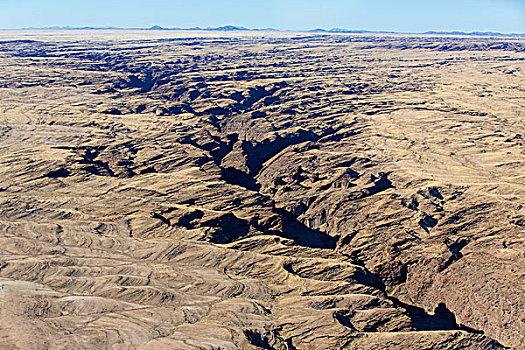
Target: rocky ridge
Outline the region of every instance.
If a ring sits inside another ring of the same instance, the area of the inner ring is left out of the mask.
[[[105,41],[5,41],[0,44],[0,237],[3,249],[0,258],[1,341],[4,348],[44,349],[155,348],[206,349],[478,349],[520,348],[524,341],[524,238],[525,212],[523,103],[524,99],[523,40],[456,38],[302,35],[287,37],[237,37],[231,33],[221,38],[142,39]]]

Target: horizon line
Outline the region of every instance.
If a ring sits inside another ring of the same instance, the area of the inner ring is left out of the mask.
[[[323,33],[338,34],[367,34],[365,33],[376,34],[440,34],[461,35],[484,36],[525,36],[525,33],[507,32],[479,31],[472,31],[468,32],[456,30],[431,30],[414,32],[408,31],[380,30],[354,29],[338,28],[324,29],[326,28],[303,29],[286,29],[264,28],[249,28],[242,26],[230,25],[226,25],[215,27],[190,27],[186,28],[178,27],[163,27],[158,25],[154,25],[149,27],[127,27],[105,26],[67,26],[26,27],[18,28],[0,28],[0,30],[150,30],[181,31],[185,30],[204,31],[265,31],[288,32]]]

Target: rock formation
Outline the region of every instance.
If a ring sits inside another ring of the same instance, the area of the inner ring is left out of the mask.
[[[109,40],[89,40],[88,32],[69,38],[1,41],[0,51],[0,347],[6,349],[479,349],[523,348],[525,341],[525,121],[525,41],[518,38],[348,35],[197,33],[172,38],[158,37],[171,32],[142,35],[108,34]]]

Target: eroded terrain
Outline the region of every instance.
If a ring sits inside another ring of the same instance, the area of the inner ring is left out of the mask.
[[[314,35],[299,34],[207,35],[193,33],[168,38],[126,35],[121,31],[103,40],[90,40],[90,32],[65,37],[0,41],[0,348],[7,349],[474,349],[523,348],[525,340],[525,65],[525,40],[508,38]]]

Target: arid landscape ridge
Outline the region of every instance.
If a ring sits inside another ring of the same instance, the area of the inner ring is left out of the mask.
[[[523,349],[525,334],[525,40],[520,37],[240,31],[102,30],[44,30],[0,31],[0,289],[0,349],[414,349]]]

